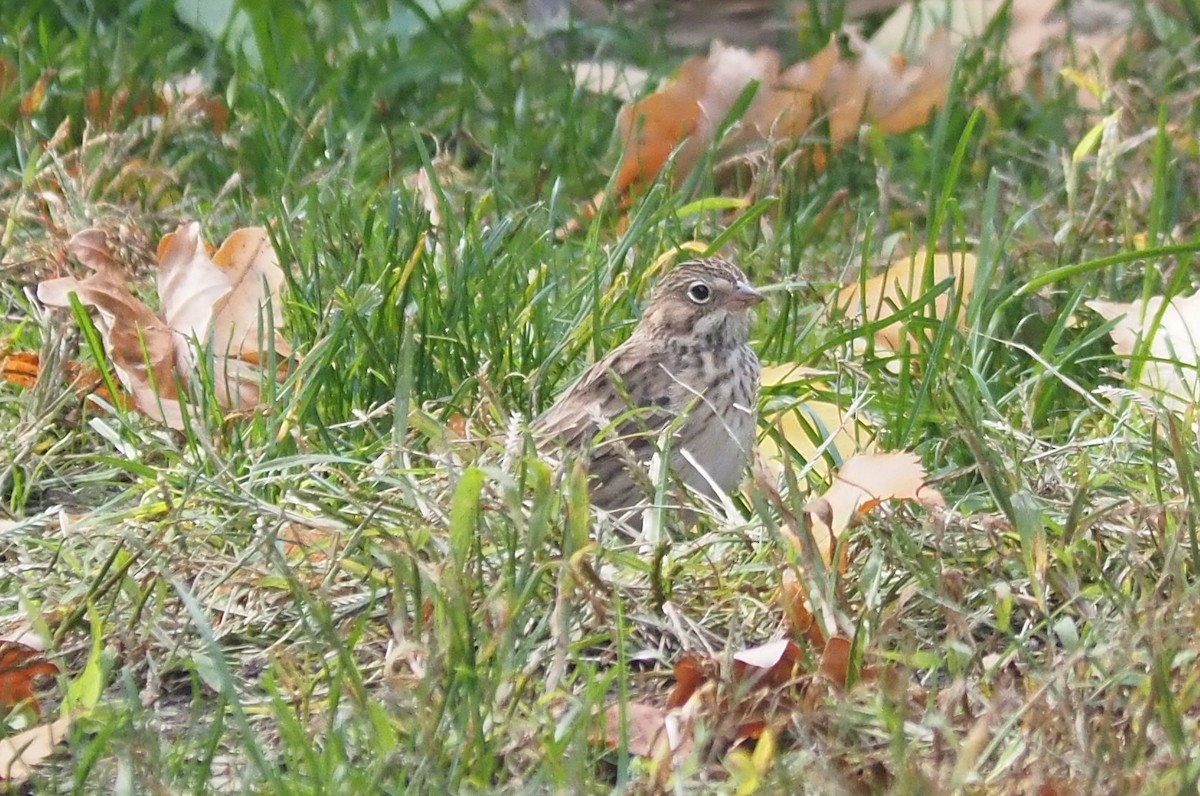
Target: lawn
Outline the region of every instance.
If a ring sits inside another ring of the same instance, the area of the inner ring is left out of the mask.
[[[1137,381],[1164,356],[1114,354],[1108,320],[1087,302],[1187,296],[1197,292],[1200,12],[1192,1],[1133,4],[1126,52],[1109,75],[1050,66],[1018,82],[1000,53],[1011,22],[1004,14],[956,58],[947,102],[926,121],[896,133],[858,124],[835,150],[819,113],[802,143],[718,169],[724,150],[703,152],[694,172],[666,174],[596,208],[588,200],[613,186],[623,149],[613,132],[622,101],[578,86],[572,64],[606,58],[667,77],[691,54],[668,47],[661,28],[628,17],[539,33],[524,20],[524,3],[395,0],[245,5],[231,26],[213,18],[221,2],[25,2],[5,11],[0,41],[0,630],[0,743],[60,718],[63,737],[0,775],[18,793],[1012,793],[1196,793],[1200,779],[1200,494],[1195,401],[1159,401]],[[764,363],[801,368],[763,391],[761,434],[786,444],[725,506],[657,515],[645,539],[627,540],[586,509],[581,474],[538,457],[523,430],[579,372],[627,336],[663,266],[682,245],[735,259],[770,299],[756,309],[751,343]],[[295,353],[256,411],[228,411],[204,378],[192,390],[187,428],[174,430],[120,404],[93,313],[84,307],[50,310],[35,298],[39,281],[86,271],[68,251],[73,234],[98,227],[136,294],[154,308],[158,240],[193,220],[214,246],[239,227],[265,227],[284,271],[282,334]],[[946,505],[894,500],[864,512],[831,558],[815,552],[812,504],[853,451],[812,417],[780,432],[780,412],[795,405],[851,412],[877,450],[914,453]],[[834,307],[845,285],[864,285],[893,257],[919,251],[972,253],[974,286],[932,279],[879,314]],[[797,27],[775,41],[785,64],[815,56],[841,28],[846,6],[811,2]],[[744,663],[784,638],[786,667]],[[676,733],[650,744],[636,735],[649,714]],[[1166,355],[1195,386],[1196,354],[1180,349]],[[909,335],[892,351],[879,341],[897,314]],[[14,355],[39,355],[22,379]],[[887,10],[855,20],[870,34]],[[734,100],[729,131],[752,99]]]

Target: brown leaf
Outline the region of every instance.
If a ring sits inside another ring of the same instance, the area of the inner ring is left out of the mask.
[[[82,281],[69,277],[45,281],[38,286],[38,297],[49,306],[69,307],[69,293],[78,293],[81,302],[100,311],[98,325],[119,378],[139,410],[175,429],[184,428],[179,383],[185,386],[199,376],[201,354],[207,358],[206,369],[213,373],[217,401],[223,408],[237,410],[259,407],[262,364],[272,351],[281,359],[290,355],[290,349],[276,331],[282,322],[282,307],[278,293],[284,279],[265,229],[252,228],[235,231],[211,259],[194,222],[164,237],[159,246],[159,293],[164,321],[131,294],[124,281],[124,273],[111,254],[102,231],[92,229],[77,234],[69,243],[70,252],[96,273]]]
[[[612,704],[605,710],[605,742],[609,749],[620,749],[622,733],[622,712],[625,720],[624,727],[628,753],[640,757],[654,757],[661,743],[668,742],[666,728],[667,713],[663,709],[638,702],[630,702],[624,705],[624,711],[620,704]]]
[[[682,656],[675,666],[674,671],[676,683],[668,697],[666,705],[668,709],[679,707],[686,703],[700,686],[708,679],[701,661],[691,654]]]
[[[132,295],[124,283],[124,276],[109,253],[102,230],[90,229],[77,234],[68,245],[71,253],[96,273],[83,280],[67,277],[44,281],[38,285],[37,296],[47,306],[70,307],[69,295],[75,292],[83,305],[95,308],[99,314],[97,324],[118,378],[129,392],[137,408],[148,416],[177,429],[183,427],[176,377],[176,344],[171,332],[149,307]]]
[[[843,636],[833,636],[827,642],[822,653],[818,668],[818,672],[835,684],[843,688],[847,685],[850,657],[852,646],[851,641]]]
[[[11,785],[26,781],[33,772],[34,768],[46,760],[66,736],[72,724],[72,719],[68,716],[64,716],[51,723],[34,727],[11,737],[0,740],[0,780]]]
[[[784,573],[781,586],[780,597],[785,618],[794,634],[807,637],[814,647],[823,648],[825,644],[824,634],[809,608],[807,591],[794,573],[789,571]]]

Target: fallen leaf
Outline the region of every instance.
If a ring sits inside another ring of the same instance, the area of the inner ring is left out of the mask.
[[[666,727],[667,711],[657,707],[639,702],[630,702],[623,705],[613,703],[605,710],[605,743],[611,749],[618,749],[621,745],[623,730],[626,742],[626,749],[630,754],[641,757],[651,757],[655,755],[657,747],[666,740]]]
[[[70,252],[95,273],[84,280],[66,277],[44,281],[37,288],[38,299],[47,306],[70,307],[70,293],[77,294],[81,303],[98,311],[97,325],[118,378],[129,392],[136,407],[146,415],[177,429],[183,428],[175,368],[176,357],[175,340],[169,329],[148,306],[132,295],[125,284],[123,273],[109,253],[103,231],[90,229],[76,234],[69,243]]]
[[[131,406],[128,396],[121,393],[114,397],[103,383],[103,377],[97,369],[72,361],[64,364],[64,370],[71,389],[81,398],[87,395],[95,395],[109,403],[127,408]],[[0,361],[0,375],[4,380],[27,389],[34,387],[41,372],[41,364],[39,355],[31,352],[18,352],[9,355]]]
[[[31,706],[35,712],[41,712],[34,690],[34,681],[40,677],[51,677],[58,674],[57,666],[45,658],[44,651],[35,635],[26,632],[0,636],[0,717],[11,709],[24,704]]]
[[[927,306],[917,313],[916,317],[937,321],[945,318],[952,300],[960,293],[964,304],[972,294],[978,259],[970,252],[934,253],[930,256],[924,248],[910,255],[895,258],[884,272],[861,283],[856,282],[842,289],[833,300],[831,307],[843,313],[847,319],[860,323],[873,323],[886,320],[912,304],[931,289],[947,280],[952,280],[954,284],[940,294]],[[878,329],[874,335],[876,345],[887,350],[899,350],[907,332],[905,320],[897,320]],[[960,329],[965,319],[960,316]]]
[[[615,190],[619,196],[631,188],[640,189],[658,174],[675,148],[682,144],[675,158],[676,182],[681,182],[698,162],[743,90],[755,80],[762,86],[772,84],[779,73],[778,55],[765,47],[753,52],[713,42],[708,56],[696,56],[685,61],[676,77],[660,90],[622,109],[618,117],[617,127],[624,153],[617,174]],[[756,96],[755,102],[766,102],[764,98]]]
[[[779,55],[768,47],[752,51],[714,41],[707,56],[694,56],[683,63],[675,77],[655,92],[622,108],[616,127],[623,152],[615,181],[616,196],[624,198],[644,188],[662,169],[674,151],[675,184],[682,182],[700,161],[742,92],[756,82],[758,89],[739,121],[732,126],[721,143],[725,155],[750,148],[798,146],[819,119],[826,119],[830,145],[835,148],[853,138],[862,124],[880,122],[885,132],[900,132],[920,125],[944,102],[956,51],[943,33],[930,36],[923,59],[911,66],[879,52],[850,31],[849,39],[855,58],[843,59],[836,39],[806,61],[781,69]]]
[[[57,70],[47,69],[42,72],[32,88],[22,97],[18,108],[20,115],[28,118],[40,109],[44,101],[49,83],[57,74]]]
[[[631,103],[644,91],[650,80],[650,75],[646,71],[634,66],[611,60],[582,61],[573,66],[573,77],[575,85],[592,93],[614,97],[626,103]]]
[[[1179,412],[1196,405],[1200,396],[1200,293],[1187,297],[1176,297],[1164,304],[1164,297],[1152,297],[1145,301],[1120,303],[1098,300],[1090,300],[1085,304],[1107,320],[1120,319],[1110,332],[1114,353],[1120,356],[1133,356],[1140,346],[1146,353],[1136,388],[1144,394],[1161,400],[1165,406]]]
[[[782,638],[765,644],[739,651],[733,655],[735,680],[749,681],[753,684],[780,687],[794,679],[800,672],[803,656],[801,648],[790,639]]]
[[[3,376],[4,380],[24,388],[30,388],[36,383],[40,370],[40,359],[37,354],[25,352],[20,352],[6,355],[0,362],[0,372]]]
[[[827,566],[833,566],[833,556],[839,539],[855,518],[887,500],[916,500],[926,505],[942,505],[941,495],[925,485],[926,473],[917,456],[909,452],[861,454],[849,460],[836,475],[828,491],[803,508],[808,517],[810,530],[818,552]],[[837,565],[840,572],[845,570],[847,562],[844,552]]]
[[[668,709],[679,707],[686,703],[696,691],[708,678],[701,661],[693,655],[685,655],[675,664],[674,671],[676,683],[668,697],[666,705]]]
[[[808,593],[794,572],[788,571],[783,574],[780,592],[780,599],[785,618],[794,635],[807,637],[814,647],[823,648],[825,644],[825,637],[809,606]]]
[[[34,768],[46,760],[66,736],[72,724],[72,717],[64,716],[51,723],[37,726],[8,738],[0,739],[0,781],[11,785],[26,781],[33,772]]]
[[[818,672],[839,687],[846,687],[848,681],[850,657],[852,649],[852,642],[844,636],[833,636],[825,644],[818,667]]]
[[[763,431],[758,448],[759,455],[775,478],[779,478],[786,466],[785,462],[798,460],[818,475],[827,476],[830,470],[830,462],[844,462],[855,454],[868,448],[876,435],[858,414],[844,409],[837,404],[819,400],[797,400],[787,394],[803,395],[814,385],[828,380],[830,373],[785,363],[764,366],[761,385],[765,388],[789,388],[775,391],[762,410]]]
[[[38,298],[48,306],[69,307],[71,293],[99,312],[98,326],[117,375],[140,411],[172,428],[183,429],[182,391],[204,372],[212,373],[217,404],[232,410],[258,408],[261,398],[262,364],[272,352],[282,360],[292,352],[277,331],[282,322],[281,286],[284,278],[264,228],[235,230],[211,259],[199,234],[199,224],[191,223],[164,237],[159,247],[159,293],[163,318],[130,293],[122,269],[110,253],[103,231],[92,229],[78,233],[68,244],[72,254],[95,273],[83,281],[68,277],[44,281],[38,287]],[[277,380],[286,374],[276,371]]]

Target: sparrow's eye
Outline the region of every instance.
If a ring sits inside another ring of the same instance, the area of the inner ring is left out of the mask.
[[[711,298],[711,291],[708,285],[703,282],[698,281],[691,284],[688,290],[688,297],[694,302],[698,304],[706,304]]]

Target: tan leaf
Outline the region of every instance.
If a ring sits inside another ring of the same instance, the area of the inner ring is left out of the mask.
[[[610,749],[620,749],[623,734],[626,741],[626,748],[630,754],[650,760],[658,778],[665,778],[673,768],[676,761],[690,754],[694,746],[693,727],[698,702],[694,698],[684,707],[666,710],[640,702],[610,705],[604,712],[604,743]]]
[[[599,60],[576,63],[573,68],[573,77],[575,85],[592,93],[614,97],[624,102],[632,102],[644,91],[650,80],[650,75],[646,71],[634,66],[611,60]]]
[[[744,134],[742,144],[753,135],[762,140],[796,138],[808,132],[814,120],[821,91],[840,58],[837,40],[831,37],[830,43],[810,59],[791,66],[780,75],[774,87],[761,86],[757,95],[743,117]]]
[[[47,306],[70,307],[70,293],[75,293],[83,305],[93,307],[98,311],[97,325],[117,376],[131,396],[135,406],[146,415],[176,429],[183,428],[175,371],[176,348],[174,336],[152,310],[127,289],[121,271],[109,254],[102,231],[93,229],[78,233],[67,245],[71,253],[96,273],[83,280],[67,277],[43,281],[37,288],[38,299]]]
[[[109,250],[103,232],[89,229],[76,235],[68,246],[73,254],[96,273],[82,282],[70,277],[42,282],[37,289],[40,300],[51,306],[69,306],[69,293],[78,293],[81,302],[100,311],[99,327],[118,376],[140,411],[177,429],[184,427],[178,384],[187,385],[200,375],[200,352],[204,350],[215,384],[217,401],[225,409],[253,408],[260,403],[261,364],[272,348],[280,358],[292,352],[276,331],[283,318],[278,292],[284,278],[264,229],[252,228],[235,231],[211,259],[194,222],[165,236],[159,246],[159,295],[164,321],[128,291],[121,268]]]
[[[842,289],[834,299],[832,307],[843,311],[848,319],[864,323],[869,323],[886,319],[912,303],[931,288],[948,279],[954,280],[955,285],[937,296],[929,307],[918,313],[918,317],[939,320],[945,317],[955,293],[961,292],[964,304],[973,291],[977,260],[971,252],[933,253],[928,283],[926,279],[927,250],[921,249],[911,255],[895,258],[885,272],[868,280],[863,285],[856,282]],[[905,322],[896,320],[875,332],[876,346],[897,351],[905,334]]]
[[[1195,406],[1200,398],[1200,376],[1197,369],[1200,364],[1200,292],[1189,297],[1176,297],[1164,305],[1164,297],[1153,297],[1144,302],[1119,303],[1097,300],[1088,301],[1087,305],[1107,320],[1120,319],[1111,332],[1114,353],[1120,356],[1131,356],[1143,345],[1148,357],[1142,366],[1137,389],[1144,394],[1161,399],[1164,405],[1178,411]]]
[[[887,500],[916,500],[926,505],[942,505],[941,495],[925,485],[926,473],[917,456],[910,452],[862,454],[849,460],[837,474],[829,490],[803,508],[809,519],[811,532],[818,551],[827,565],[832,567],[834,550],[841,536],[858,516]],[[845,570],[846,562],[844,555],[838,563],[838,570]]]
[[[771,430],[762,435],[758,449],[760,455],[776,478],[784,471],[785,463],[794,455],[818,473],[826,476],[829,471],[827,452],[837,461],[845,461],[855,454],[868,448],[874,438],[874,432],[855,414],[836,404],[818,400],[790,401],[786,398],[773,397],[763,411],[764,425]],[[798,367],[790,362],[763,367],[762,381],[763,387],[777,387],[795,384],[800,396],[810,383],[825,381],[829,373]],[[779,439],[787,444],[781,447]]]
[[[14,784],[26,781],[33,772],[34,768],[46,760],[66,736],[72,724],[72,719],[68,716],[64,716],[51,723],[37,726],[8,738],[0,740],[0,782]]]
[[[947,100],[951,75],[958,50],[951,42],[948,32],[943,28],[937,28],[928,37],[921,62],[917,66],[904,69],[899,75],[901,88],[888,103],[876,102],[869,111],[876,128],[886,134],[900,133],[924,125],[928,120]]]
[[[293,352],[278,330],[283,325],[283,305],[280,291],[285,278],[265,227],[235,229],[213,256],[213,262],[226,272],[232,286],[230,292],[214,303],[212,351],[225,369],[224,378],[218,382],[218,390],[237,384],[237,396],[217,397],[227,406],[233,408],[256,406],[260,399],[261,372],[255,365],[265,363],[271,353],[281,360]]]

